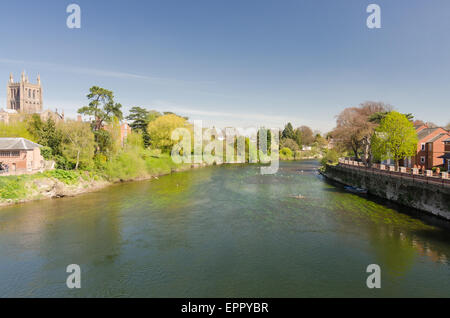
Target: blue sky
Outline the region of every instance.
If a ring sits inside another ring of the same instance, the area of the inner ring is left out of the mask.
[[[23,68],[33,82],[39,72],[44,88],[44,108],[63,109],[67,115],[74,117],[78,108],[86,104],[86,95],[90,86],[97,85],[113,90],[126,113],[133,106],[175,111],[196,119],[203,119],[206,125],[227,126],[264,126],[280,127],[290,120],[296,127],[305,124],[325,132],[335,125],[335,117],[343,108],[356,105],[367,100],[381,101],[392,104],[399,111],[413,113],[417,118],[443,125],[449,121],[450,85],[450,0],[423,1],[401,0],[392,1],[334,0],[235,0],[149,1],[87,0],[77,1],[82,11],[81,29],[75,30],[66,28],[66,7],[74,1],[53,0],[3,2],[0,12],[0,78],[4,78],[5,88],[0,90],[0,108],[6,104],[6,83],[12,71],[17,81]],[[381,6],[382,29],[368,29],[366,25],[366,8],[372,2]]]

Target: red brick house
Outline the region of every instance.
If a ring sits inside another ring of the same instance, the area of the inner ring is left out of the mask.
[[[442,166],[444,163],[443,158],[439,158],[444,154],[444,140],[450,138],[450,133],[442,127],[429,128],[425,125],[415,126],[417,132],[418,138],[417,153],[415,157],[411,158],[411,160],[406,162],[408,166],[424,169],[424,170],[431,169],[434,167]]]
[[[44,159],[40,152],[41,145],[35,143],[23,138],[0,138],[0,162],[4,170],[7,166],[9,172],[31,172],[44,168]]]
[[[443,141],[444,145],[444,153],[443,155],[438,158],[440,158],[444,160],[444,167],[448,170],[446,171],[450,171],[450,138],[448,138]]]

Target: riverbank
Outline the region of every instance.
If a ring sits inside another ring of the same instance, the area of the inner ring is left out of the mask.
[[[156,157],[149,159],[149,165],[136,170],[122,171],[120,175],[101,170],[95,171],[62,170],[58,169],[30,175],[10,176],[0,177],[0,207],[6,206],[39,200],[75,196],[86,193],[96,191],[116,183],[147,180],[176,172],[185,171],[190,169],[203,167],[206,164],[174,164],[169,155],[161,155],[160,157]]]
[[[320,170],[325,177],[343,184],[355,187],[367,189],[368,193],[400,204],[404,206],[416,209],[450,220],[450,187],[439,184],[435,184],[427,182],[420,182],[413,179],[409,179],[386,175],[373,173],[369,171],[351,169],[344,166],[338,165],[335,166],[327,165]]]

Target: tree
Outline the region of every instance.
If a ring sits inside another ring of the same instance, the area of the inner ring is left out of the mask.
[[[282,138],[287,138],[294,139],[294,132],[292,124],[289,122],[285,127],[282,133]]]
[[[301,130],[297,129],[294,132],[294,136],[293,140],[296,142],[299,147],[302,147],[303,143],[302,134]]]
[[[389,112],[392,108],[392,106],[379,102],[365,102],[356,107],[352,107],[346,108],[337,116],[336,127],[331,133],[336,142],[341,148],[353,151],[356,160],[359,158],[359,153],[361,150],[363,154],[362,158],[363,162],[370,166],[372,159],[371,147],[370,146],[372,137],[375,129],[379,124],[375,118],[381,118],[383,117],[382,113]]]
[[[372,143],[372,151],[375,157],[379,158],[381,160],[392,158],[395,162],[396,170],[399,166],[399,160],[406,158],[404,157],[414,156],[416,152],[418,140],[416,131],[415,130],[413,124],[406,116],[395,111],[392,111],[382,120],[380,126],[376,129]]]
[[[300,146],[305,145],[311,145],[314,141],[314,134],[311,128],[307,126],[303,125],[296,129],[298,130],[301,137],[301,141],[303,143],[298,145]]]
[[[314,144],[316,144],[319,148],[323,148],[327,146],[328,144],[328,143],[327,139],[323,137],[320,133],[317,133],[314,138]]]
[[[113,92],[103,88],[96,86],[90,87],[90,93],[86,96],[90,101],[88,106],[84,106],[78,110],[78,113],[84,115],[91,116],[93,117],[92,126],[94,131],[99,131],[103,126],[103,122],[110,122],[114,116],[115,117],[122,121],[123,115],[121,109],[122,105],[114,102],[114,96]]]
[[[60,127],[64,137],[64,142],[62,148],[63,155],[72,163],[75,165],[75,171],[79,168],[80,164],[84,167],[88,167],[91,165],[95,150],[95,142],[94,135],[88,124],[76,121],[68,121],[68,122],[61,124]]]
[[[141,133],[143,138],[144,146],[147,147],[150,145],[150,137],[148,133],[147,128],[149,123],[162,115],[158,112],[154,110],[148,111],[147,109],[139,107],[134,107],[130,109],[130,114],[125,118],[130,121],[131,121],[130,126],[133,130]]]
[[[183,127],[188,128],[186,119],[176,115],[172,114],[168,114],[157,118],[157,119],[149,123],[147,130],[150,136],[151,141],[151,145],[153,148],[165,150],[166,151],[170,151],[172,147],[177,143],[171,139],[171,135],[173,131],[177,128]]]
[[[445,127],[445,129],[450,130],[450,121]]]
[[[94,131],[94,133],[93,131],[96,144],[96,152],[98,153],[107,154],[113,147],[113,139],[111,134],[109,131],[101,129],[102,130]]]
[[[62,133],[56,126],[55,122],[50,118],[47,119],[47,121],[43,122],[38,114],[33,114],[31,118],[28,122],[28,131],[34,136],[37,143],[43,146],[51,147],[53,155],[61,155],[61,146],[63,138]]]
[[[381,123],[382,119],[383,119],[391,112],[389,111],[384,111],[380,112],[377,112],[369,116],[369,121],[379,124]],[[413,118],[414,120],[414,116],[410,113],[405,113],[407,114],[404,114],[406,118],[414,123]]]
[[[293,139],[287,138],[285,139],[283,139],[281,143],[280,148],[288,148],[294,152],[300,150],[299,146],[298,145]]]

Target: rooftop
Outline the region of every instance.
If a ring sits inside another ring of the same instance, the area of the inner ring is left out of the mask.
[[[421,140],[428,136],[428,135],[432,133],[436,130],[440,128],[426,128],[422,130],[417,134],[419,140]]]
[[[0,150],[31,150],[37,147],[42,147],[42,146],[38,144],[28,140],[24,138],[0,138]]]
[[[436,135],[436,136],[426,142],[434,142],[445,136],[449,136],[448,135],[447,133],[443,133]]]

